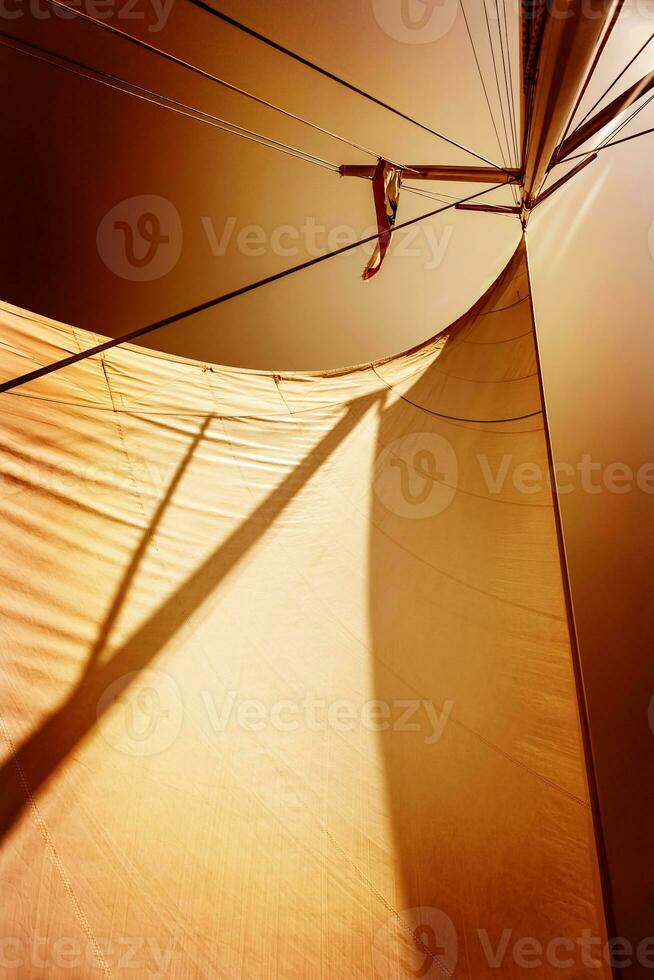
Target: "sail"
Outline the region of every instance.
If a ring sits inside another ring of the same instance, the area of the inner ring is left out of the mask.
[[[548,465],[525,250],[522,244],[505,271],[469,313],[428,342],[387,361],[324,374],[277,374],[203,364],[132,347],[114,349],[3,395],[0,522],[4,592],[0,697],[3,955],[30,977],[96,977],[444,977],[472,980],[523,977],[527,940],[541,944],[539,977],[581,976],[579,936],[606,937]],[[94,335],[3,304],[0,314],[4,379],[96,344]],[[592,975],[608,978],[610,969],[599,959]]]

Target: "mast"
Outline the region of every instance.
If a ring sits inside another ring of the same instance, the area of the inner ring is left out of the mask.
[[[565,139],[559,147],[556,154],[556,162],[562,160],[579,148],[611,122],[619,115],[648,93],[654,89],[654,70],[628,88],[603,109],[590,118]]]
[[[536,204],[549,170],[561,158],[559,150],[600,42],[604,44],[615,23],[616,0],[520,0],[521,42],[520,115],[522,131],[522,158],[520,168],[467,166],[411,165],[406,174],[415,180],[442,180],[521,185],[520,200],[520,216],[524,227],[532,210]],[[375,167],[346,164],[340,167],[341,176],[370,178]]]
[[[609,939],[616,935],[611,880],[602,817],[584,679],[575,621],[562,518],[555,474],[554,459],[540,351],[526,233],[527,222],[533,208],[595,159],[596,155],[583,161],[546,191],[542,190],[547,175],[556,161],[556,154],[574,115],[598,45],[606,37],[605,26],[612,12],[614,0],[594,0],[594,17],[590,17],[587,0],[521,0],[521,14],[523,18],[523,96],[525,104],[521,219],[525,236],[531,310],[533,319],[537,370],[541,396],[543,424],[552,479],[552,496],[559,551],[559,558],[565,599],[584,755],[606,930]],[[524,17],[535,14],[532,25],[524,25]],[[611,977],[617,980],[617,968],[610,964]]]
[[[522,16],[535,17],[530,35],[531,44],[523,78],[524,97],[526,102],[523,207],[525,217],[534,204],[552,163],[593,56],[613,7],[613,0],[595,0],[591,5],[581,0],[538,0],[536,7],[529,0],[522,0]]]

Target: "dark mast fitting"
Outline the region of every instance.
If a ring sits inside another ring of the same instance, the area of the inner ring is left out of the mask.
[[[565,135],[598,46],[615,24],[615,0],[596,0],[591,18],[580,0],[521,0],[522,49],[521,54],[520,117],[522,129],[522,158],[520,169],[426,165],[412,165],[412,179],[421,179],[519,184],[519,213],[524,226],[537,203],[548,173],[561,158],[559,147]],[[369,178],[374,168],[344,165],[340,169],[341,175]],[[487,209],[496,214],[496,208],[490,204]],[[564,179],[555,186],[563,186]]]

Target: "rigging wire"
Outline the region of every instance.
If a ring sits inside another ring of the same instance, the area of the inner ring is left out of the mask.
[[[507,60],[511,72],[511,63],[508,39],[508,30],[506,18],[506,9],[503,4],[504,18],[504,24],[506,32],[506,55],[502,35],[502,31],[498,0],[495,0],[495,6],[503,67],[505,88],[506,92],[509,118],[512,134],[516,165],[520,166],[520,156],[518,145],[517,129],[514,114],[513,116],[514,104],[512,95],[513,89],[513,83],[509,84],[507,69]],[[515,187],[512,187],[512,193],[516,206],[518,206],[518,195]]]
[[[226,132],[316,165],[322,168],[338,173],[338,165],[333,162],[309,153],[299,148],[284,143],[242,127],[237,124],[179,101],[110,73],[90,67],[81,62],[19,38],[6,32],[0,31],[0,45],[87,80],[96,82],[114,90]]]
[[[508,51],[505,53],[504,41],[502,31],[500,13],[498,0],[494,0],[497,20],[497,26],[500,43],[500,48],[504,79],[504,85],[507,103],[507,111],[512,139],[513,149],[515,156],[516,166],[519,166],[519,162],[518,145],[514,118],[513,117],[511,93],[509,85],[507,62]]]
[[[263,43],[303,65],[313,70],[382,108],[446,142],[470,154],[479,160],[497,169],[506,171],[504,167],[493,162],[464,145],[446,136],[442,133],[422,123],[409,115],[322,67],[224,13],[202,0],[189,0],[196,6],[202,9],[218,19]]]
[[[458,199],[455,195],[447,194],[441,191],[435,192],[430,191],[424,188],[417,188],[407,184],[402,184],[402,189],[418,192],[424,196],[434,197],[434,199],[445,198],[454,201],[458,201]]]
[[[491,119],[496,137],[501,158],[504,159],[504,154],[494,113],[492,109],[489,95],[482,71],[478,55],[465,8],[464,0],[460,0],[461,9],[477,68]]]
[[[505,157],[510,167],[511,163],[511,141],[509,138],[507,123],[501,91],[494,43],[490,26],[490,22],[486,5],[486,0],[482,0],[493,67],[501,115],[503,130],[506,142],[507,153]],[[502,57],[504,65],[504,76],[506,85],[506,66],[504,62],[504,55],[498,14],[498,31],[500,31],[500,41],[502,49]],[[516,206],[518,205],[518,194],[514,186],[511,186],[511,193]],[[519,167],[519,157],[517,153],[517,144],[514,144],[516,152],[515,164]],[[507,86],[507,98],[508,96],[508,84]]]
[[[6,392],[83,360],[144,336],[194,315],[207,311],[231,300],[315,266],[323,262],[378,239],[378,232],[354,242],[253,282],[179,312],[83,351],[78,352],[60,360],[4,382],[0,384],[0,393]],[[504,185],[498,184],[460,200],[394,226],[394,232],[421,222],[456,207],[456,203],[465,203],[497,189]]]
[[[616,25],[623,7],[625,0],[617,0],[616,4],[614,8],[611,20],[598,48],[593,61],[580,91],[560,142],[561,145],[567,137],[576,115],[600,61],[603,53]],[[588,116],[587,114],[579,125],[583,123]],[[602,96],[599,101],[601,101],[604,96]]]
[[[616,136],[644,109],[654,100],[654,93],[652,93],[646,100],[629,115],[627,119],[620,124],[601,141],[600,148],[604,147],[609,141]]]
[[[502,6],[504,28],[509,74],[509,79],[511,95],[511,102],[514,124],[515,144],[517,165],[520,166],[519,133],[518,113],[516,105],[514,81],[511,52],[509,41],[508,23],[506,9],[506,0],[501,0]]]
[[[580,121],[574,132],[578,130],[591,115],[600,104],[606,96],[614,87],[640,55],[644,51],[654,38],[654,31],[625,66]]]
[[[507,155],[506,159],[511,163],[511,141],[509,137],[500,84],[494,43],[491,30],[486,0],[482,0],[485,19],[495,78],[498,97],[500,106],[503,129],[506,141],[507,149]],[[504,76],[508,100],[508,87],[501,33],[499,22],[499,11],[498,13],[498,31],[500,35],[500,43],[502,50],[502,58],[504,66]],[[519,201],[518,193],[513,185],[511,188],[511,193],[516,206],[518,205]],[[517,151],[517,140],[514,145],[516,155],[515,160],[515,165],[519,167],[519,155]],[[510,127],[510,109],[509,111],[509,129]]]
[[[491,52],[497,91],[500,107],[504,134],[506,142],[507,152],[506,158],[510,166],[511,156],[510,143],[509,139],[503,99],[502,99],[494,45],[490,28],[490,23],[486,4],[486,0],[482,0],[487,29],[489,44]]]
[[[452,195],[446,194],[442,192],[437,193],[426,190],[422,188],[418,188],[408,184],[402,183],[401,186],[402,193],[406,192],[441,203],[445,204],[451,201],[458,203],[458,198]],[[371,181],[372,177],[360,178]]]
[[[49,4],[68,11],[75,16],[115,35],[142,49],[190,71],[237,94],[241,95],[265,107],[273,110],[320,133],[352,147],[376,159],[378,155],[371,149],[353,141],[287,110],[228,81],[177,56],[124,31],[107,21],[101,21],[89,15],[80,9],[72,7],[61,0],[45,0]]]
[[[654,132],[654,128],[650,128],[622,138],[618,140],[614,140],[599,147],[597,151],[601,150],[627,142],[642,136],[650,134]]]
[[[606,136],[597,147],[572,156],[568,156],[559,161],[557,165],[580,159],[599,152],[604,149],[627,142],[640,136],[654,132],[654,129],[648,129],[631,135],[618,140],[614,139],[634,118],[654,100],[654,93],[652,93],[643,104],[633,111],[626,120],[621,123]]]
[[[610,142],[596,148],[593,152],[596,153],[609,148],[632,140],[642,136],[654,133],[654,128],[650,128],[617,140],[613,140]],[[589,154],[583,153],[565,158],[565,162],[567,162],[579,159]]]
[[[605,148],[610,145],[628,141],[625,139],[609,143],[654,99],[653,93],[621,123],[604,137],[596,148],[572,156],[568,156],[557,162],[562,163],[583,158]],[[654,31],[594,104],[587,112],[573,132],[575,134],[613,88],[628,69],[646,48],[654,38]],[[618,3],[609,31],[613,29],[622,5]],[[590,80],[590,74],[577,101],[577,107]],[[591,73],[591,75],[600,57],[596,56]],[[568,124],[568,129],[573,118],[572,116]],[[605,45],[607,37],[603,42]]]
[[[0,30],[0,45],[81,78],[96,82],[114,90],[220,130],[270,148],[338,174],[340,168],[333,162],[313,155],[299,148],[294,147],[240,126],[227,120],[105,71],[91,67],[81,62]],[[451,194],[436,195],[405,184],[403,190],[443,203],[448,203],[443,199],[457,200]]]
[[[450,195],[443,195],[427,191],[420,188],[416,188],[410,185],[402,184],[402,191],[407,191],[415,195],[434,201],[442,203],[448,203],[448,200],[457,200]]]
[[[483,74],[477,50],[472,33],[465,6],[464,0],[460,0],[460,5],[472,51],[488,109],[495,134],[501,159],[506,163],[506,157],[502,146],[498,128],[494,113],[492,108],[488,90]],[[518,197],[515,187],[511,184],[511,193],[516,204],[518,203]]]

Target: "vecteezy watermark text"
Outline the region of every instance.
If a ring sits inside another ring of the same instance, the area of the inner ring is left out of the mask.
[[[387,510],[401,517],[417,520],[434,517],[443,512],[454,502],[458,492],[465,492],[470,488],[491,498],[509,498],[517,495],[531,498],[556,491],[560,495],[582,493],[594,496],[607,493],[621,495],[637,492],[654,495],[654,462],[645,462],[636,467],[621,461],[601,462],[584,453],[576,461],[558,460],[550,467],[535,461],[526,461],[511,454],[494,457],[480,453],[460,461],[452,444],[442,435],[431,432],[416,431],[408,434],[388,444],[379,454],[374,467],[373,484],[375,495]],[[460,484],[459,471],[465,462],[466,486]]]
[[[373,17],[379,28],[392,40],[409,45],[423,45],[432,44],[446,37],[453,29],[461,12],[460,0],[370,0]],[[576,6],[548,3],[548,16],[553,20],[568,20],[576,16],[588,20],[598,20],[606,16],[606,0],[579,0]],[[501,7],[488,3],[486,13],[491,31],[497,31],[501,26],[500,18],[506,12],[512,22],[517,24],[518,14],[527,20],[539,13],[539,5],[518,0],[505,0]],[[654,19],[654,0],[631,0],[622,13],[622,19],[635,16],[645,19]]]
[[[159,754],[172,746],[180,735],[186,710],[192,706],[194,718],[204,724],[210,733],[220,735],[238,730],[255,733],[269,730],[292,736],[298,733],[317,733],[331,731],[341,734],[364,730],[374,733],[409,733],[429,747],[440,741],[452,715],[454,702],[449,699],[438,705],[427,699],[357,700],[346,698],[323,698],[309,691],[299,699],[283,698],[269,702],[244,696],[234,689],[219,694],[206,688],[194,694],[195,704],[186,703],[180,687],[172,677],[163,671],[148,668],[116,679],[102,694],[97,705],[98,727],[106,742],[121,753],[142,758]]]
[[[170,201],[158,195],[143,194],[120,201],[103,216],[97,229],[96,244],[101,260],[110,271],[120,278],[133,281],[152,281],[162,278],[174,269],[182,254],[183,230],[179,212]],[[241,224],[235,215],[217,219],[209,214],[200,217],[200,232],[212,258],[221,259],[231,253],[253,259],[271,254],[285,259],[318,257],[375,237],[378,230],[376,225],[357,227],[345,224],[328,225],[307,214],[298,224],[284,224],[268,227],[258,224]],[[425,271],[434,271],[443,263],[454,233],[454,225],[448,224],[437,228],[427,223],[395,230],[391,246],[394,259],[420,261]]]
[[[79,10],[98,21],[114,20],[136,22],[145,22],[150,33],[157,33],[165,27],[173,7],[174,0],[100,0],[66,0],[66,7],[50,3],[46,0],[0,0],[0,20],[15,21],[27,16],[34,20],[44,21],[53,19],[70,20],[76,17],[75,11]]]
[[[34,971],[70,970],[74,976],[82,977],[91,969],[97,969],[99,959],[122,976],[124,971],[134,971],[134,976],[148,977],[152,980],[161,980],[168,975],[173,957],[177,951],[175,941],[171,940],[164,944],[152,937],[120,937],[109,940],[101,938],[85,942],[76,937],[60,936],[56,938],[35,933],[28,937],[0,936],[0,969],[5,977],[18,976],[27,977]]]
[[[210,691],[202,691],[202,699],[213,730],[219,732],[235,727],[258,733],[269,727],[279,732],[292,733],[303,731],[318,732],[330,730],[341,733],[348,733],[362,728],[371,732],[408,732],[419,733],[425,745],[432,745],[439,741],[452,714],[454,703],[451,699],[439,707],[429,700],[421,699],[370,700],[359,702],[344,698],[329,700],[310,693],[300,700],[282,699],[269,705],[258,699],[240,699],[238,692],[231,690],[218,701]]]
[[[566,936],[540,937],[517,934],[510,926],[498,931],[479,927],[466,932],[466,947],[468,958],[478,959],[501,976],[515,973],[515,967],[529,976],[535,970],[581,970],[584,977],[594,975],[588,971],[604,971],[607,965],[617,970],[628,969],[637,964],[642,968],[654,970],[654,937],[646,937],[636,944],[624,938],[602,938],[589,928],[580,929],[577,934]],[[391,916],[375,936],[374,946],[375,965],[381,980],[408,980],[419,976],[425,980],[455,978],[459,952],[459,937],[453,921],[444,911],[433,907],[420,907],[402,911]]]
[[[223,257],[232,248],[245,257],[260,257],[268,253],[287,258],[307,255],[313,258],[342,248],[377,234],[377,225],[360,228],[345,224],[329,226],[319,222],[312,216],[306,216],[302,223],[297,225],[285,224],[269,230],[259,225],[244,225],[239,228],[237,219],[232,216],[218,224],[209,216],[203,216],[201,220],[211,252],[214,257]],[[428,225],[415,225],[408,228],[401,228],[394,231],[392,247],[394,258],[423,258],[425,270],[432,271],[439,267],[443,261],[454,231],[453,225],[447,225],[439,229]]]

